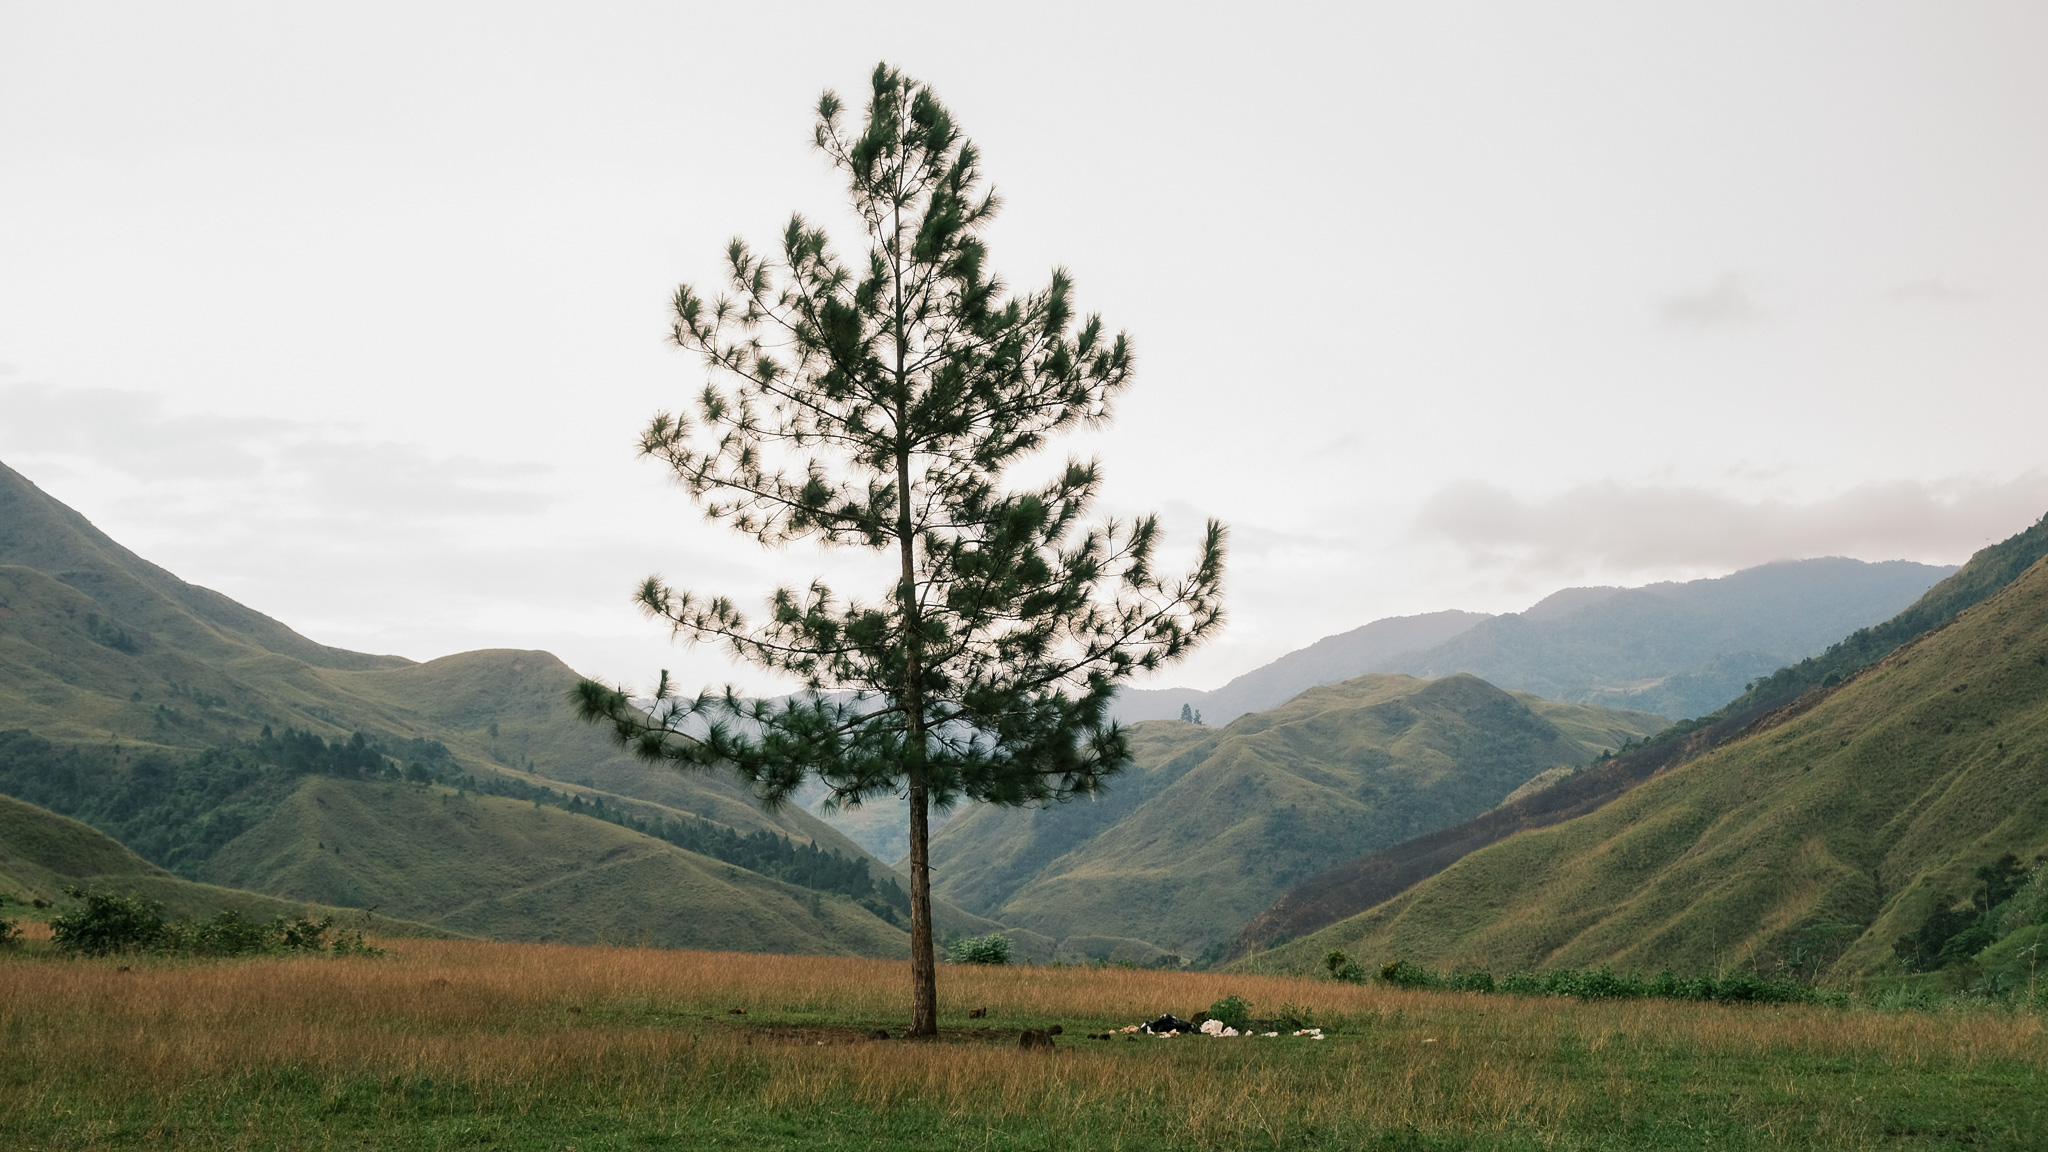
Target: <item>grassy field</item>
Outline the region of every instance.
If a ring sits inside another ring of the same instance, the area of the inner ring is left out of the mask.
[[[403,940],[381,958],[198,962],[59,960],[35,942],[0,954],[0,1146],[15,1148],[509,1148],[517,1149],[762,1148],[1213,1149],[1262,1148],[2035,1148],[2048,1125],[2048,1041],[2038,1016],[2004,1011],[1888,1014],[1852,1009],[1581,1002],[1433,993],[1249,975],[1078,968],[947,968],[940,973],[944,1034],[939,1043],[871,1039],[876,1028],[900,1033],[908,997],[904,965],[872,960]],[[1253,1002],[1255,1015],[1288,1004],[1311,1011],[1330,1038],[1085,1038],[1166,1010],[1186,1016],[1231,993]],[[1054,1051],[1020,1049],[1021,1028],[1065,1026]]]

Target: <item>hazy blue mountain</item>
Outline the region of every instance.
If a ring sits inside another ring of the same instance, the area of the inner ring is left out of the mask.
[[[1554,594],[1525,612],[1488,619],[1428,650],[1406,653],[1377,669],[1433,678],[1464,672],[1498,685],[1556,700],[1646,711],[1682,719],[1706,714],[1741,694],[1750,681],[1824,650],[1847,633],[1891,618],[1956,569],[1902,561],[1874,563],[1836,557],[1769,563],[1715,579],[1660,583],[1638,588],[1574,588]]]
[[[1406,654],[1435,647],[1490,618],[1487,614],[1450,610],[1414,616],[1384,618],[1340,634],[1329,636],[1236,678],[1213,691],[1181,688],[1124,690],[1119,693],[1112,712],[1123,723],[1179,718],[1184,705],[1200,712],[1204,723],[1221,726],[1245,714],[1277,707],[1309,688],[1344,681],[1370,672],[1386,670],[1390,662]]]
[[[1871,563],[1838,557],[1771,563],[1718,578],[1631,588],[1600,586],[1561,589],[1521,612],[1497,616],[1455,610],[1381,620],[1321,640],[1238,677],[1219,689],[1128,689],[1120,693],[1112,711],[1122,723],[1178,718],[1186,705],[1212,726],[1277,706],[1305,689],[1375,672],[1403,672],[1430,680],[1465,671],[1497,685],[1562,702],[1591,703],[1686,719],[1709,712],[1740,694],[1751,680],[1823,650],[1846,633],[1887,619],[1955,569],[1901,561]]]

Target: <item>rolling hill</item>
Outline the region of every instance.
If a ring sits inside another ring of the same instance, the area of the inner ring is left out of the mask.
[[[168,917],[203,919],[219,911],[234,910],[253,920],[334,916],[338,922],[384,937],[451,935],[413,922],[361,910],[277,898],[243,890],[183,880],[146,861],[95,828],[10,797],[0,795],[0,893],[23,905],[39,899],[53,905],[61,904],[65,887],[74,886],[132,894],[163,902]]]
[[[1555,704],[1501,690],[1467,675],[1431,681],[1379,674],[1309,690],[1277,709],[1242,717],[1221,729],[1166,720],[1131,728],[1135,764],[1094,799],[1046,809],[975,808],[956,816],[933,840],[934,889],[967,909],[1061,940],[1140,941],[1187,956],[1219,943],[1290,885],[1337,862],[1488,809],[1530,778],[1560,766],[1585,765],[1599,752],[1663,727],[1662,717]]]
[[[1863,668],[1750,721],[1735,738],[1669,768],[1592,812],[1485,846],[1375,907],[1299,941],[1239,962],[1252,967],[1310,967],[1331,947],[1374,961],[1403,957],[1442,967],[1507,969],[1604,964],[1639,970],[1712,971],[1754,966],[1769,972],[1823,929],[1837,937],[1824,969],[1839,978],[1892,967],[1894,942],[1927,920],[1930,912],[1969,898],[1979,868],[2007,852],[2029,861],[2048,850],[2048,560],[2037,560],[2000,590]],[[2010,549],[1958,574],[1960,587],[1931,590],[1931,602],[1983,590]]]
[[[713,844],[724,834],[776,837],[862,862],[878,883],[897,884],[900,878],[830,827],[795,806],[767,812],[727,778],[662,771],[628,758],[597,731],[576,723],[565,700],[576,674],[546,652],[494,651],[465,653],[424,663],[328,648],[212,591],[190,585],[130,552],[16,473],[0,465],[0,732],[32,737],[124,771],[156,754],[162,764],[185,765],[209,750],[252,748],[273,731],[341,742],[362,733],[379,749],[432,748],[445,759],[435,771],[479,789],[586,806],[548,817],[592,842],[618,846],[622,822],[695,829],[690,843]],[[694,924],[734,926],[688,937],[696,947],[755,947],[770,939],[789,950],[898,952],[902,933],[858,906],[834,910],[815,946],[796,940],[794,930],[740,929],[743,923],[792,925],[789,893],[767,877],[728,879],[732,866],[645,836],[654,846],[606,875],[628,885],[622,903],[639,907],[645,923],[635,929],[620,919],[590,922],[591,938],[681,939],[663,917],[686,915]],[[235,813],[186,812],[180,819],[232,819],[265,850],[237,851],[234,884],[286,897],[399,906],[375,885],[400,886],[392,867],[380,867],[328,885],[282,864],[293,851],[280,829],[315,827],[290,815],[311,801],[300,793],[335,781],[280,782],[259,795],[237,793]],[[521,929],[508,901],[527,899],[538,879],[509,866],[504,870],[453,870],[471,885],[462,904],[478,907],[470,922],[512,939],[558,938],[559,925]],[[473,796],[470,843],[507,862],[533,843],[530,810]],[[981,932],[995,925],[949,906],[934,910],[942,931]],[[212,877],[210,855],[177,865],[190,878]],[[439,917],[455,906],[444,900],[405,905]],[[406,857],[396,840],[374,841],[394,861]],[[701,891],[694,905],[669,891],[679,884]]]

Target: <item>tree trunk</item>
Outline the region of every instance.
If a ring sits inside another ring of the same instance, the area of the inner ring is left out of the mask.
[[[913,1016],[909,1034],[913,1036],[936,1036],[938,1013],[936,990],[936,971],[929,871],[928,793],[921,772],[913,776],[909,786],[911,891],[911,962],[913,985]]]

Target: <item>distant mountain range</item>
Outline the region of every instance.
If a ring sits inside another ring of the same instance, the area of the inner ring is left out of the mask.
[[[1561,702],[1598,704],[1680,718],[1704,715],[1741,693],[1749,681],[1819,652],[1851,631],[1885,620],[1956,569],[1901,561],[1870,563],[1840,557],[1772,563],[1718,578],[1631,588],[1598,587],[1562,589],[1521,613],[1498,616],[1453,611],[1385,619],[1324,639],[1207,692],[1185,689],[1131,690],[1120,694],[1114,712],[1123,721],[1177,718],[1185,704],[1213,725],[1277,705],[1306,688],[1374,672],[1402,672],[1430,679],[1465,672],[1502,687]]]
[[[1984,871],[2009,852],[2024,874],[2048,852],[2048,518],[1983,553],[1891,621],[1848,635],[1825,653],[1765,678],[1715,716],[1673,731],[1502,811],[1444,829],[1342,867],[1290,894],[1243,934],[1249,938],[1303,922],[1297,913],[1329,914],[1348,893],[1364,910],[1286,945],[1239,961],[1250,969],[1314,971],[1329,948],[1342,949],[1374,966],[1402,957],[1449,969],[1511,970],[1563,965],[1647,972],[1751,969],[1842,977],[1899,971],[1902,937],[1954,952],[1962,977],[2027,981],[2023,949],[2048,941],[2048,922],[2009,917],[1972,938],[1950,933],[1994,903]]]

